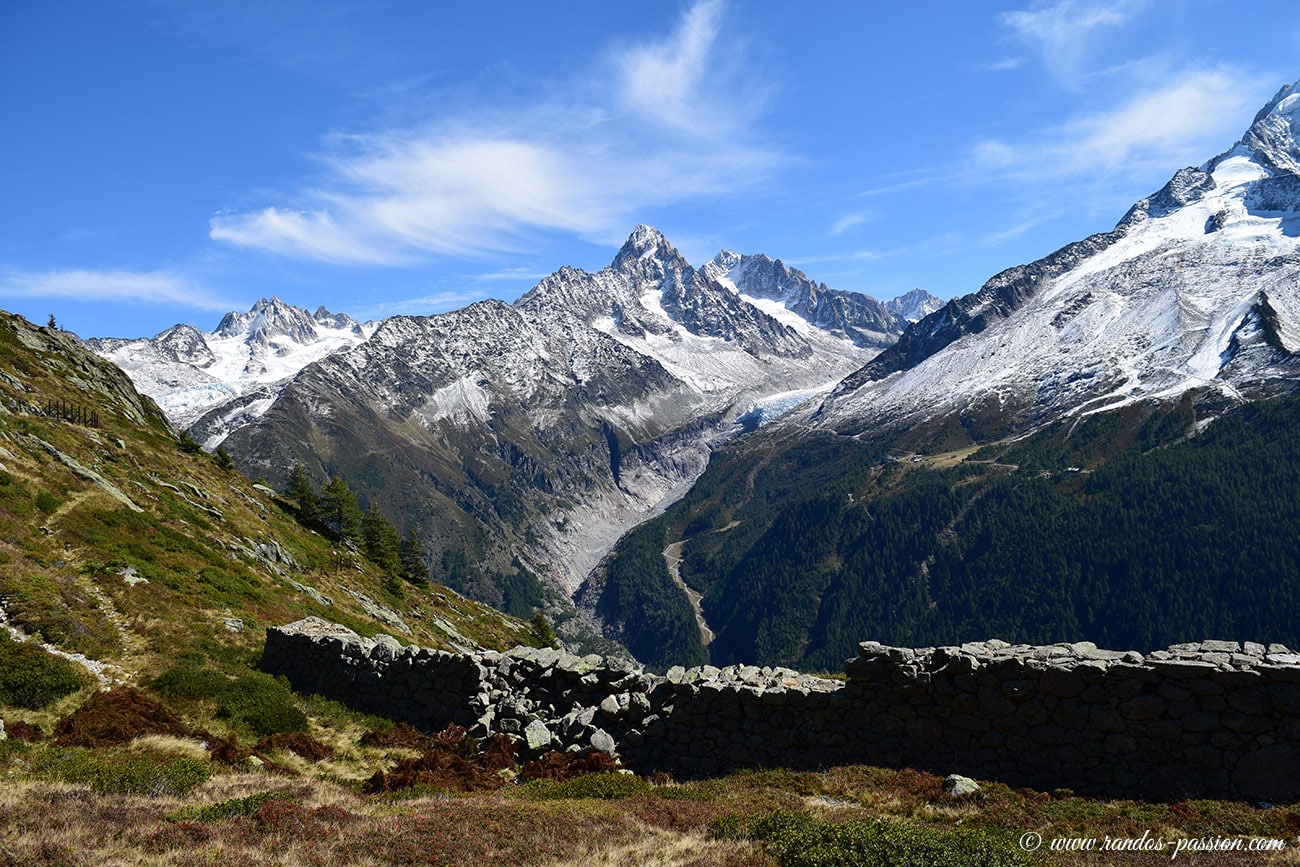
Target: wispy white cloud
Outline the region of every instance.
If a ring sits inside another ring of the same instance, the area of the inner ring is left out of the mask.
[[[1050,179],[1085,174],[1134,175],[1175,169],[1191,163],[1199,164],[1239,136],[1268,84],[1252,73],[1227,67],[1190,71],[1163,79],[1159,85],[1140,92],[1112,108],[1079,115],[1062,124],[1013,141],[994,139],[981,141],[971,149],[972,171],[1002,177]]]
[[[601,243],[617,240],[643,209],[726,192],[758,180],[782,158],[759,140],[753,121],[761,114],[765,90],[735,70],[731,58],[718,58],[717,42],[724,10],[720,0],[702,0],[686,11],[673,34],[658,42],[612,47],[585,81],[566,90],[580,95],[510,111],[507,106],[472,112],[418,129],[334,137],[322,159],[323,177],[289,201],[250,211],[220,214],[212,219],[209,235],[216,240],[283,255],[335,263],[406,265],[438,255],[472,257],[524,248],[533,233],[558,231]]]
[[[507,268],[492,272],[470,275],[469,279],[479,282],[498,282],[529,281],[538,282],[550,274],[549,272],[537,271],[529,268],[519,267],[517,268]]]
[[[980,68],[987,71],[1008,71],[1022,68],[1025,62],[1025,58],[1021,57],[1009,57],[1000,60],[982,64]]]
[[[837,236],[844,233],[850,229],[874,218],[874,213],[867,211],[858,211],[841,216],[832,226],[830,232],[830,236]]]
[[[1077,87],[1099,38],[1107,32],[1121,27],[1135,18],[1147,4],[1146,0],[1036,0],[1029,9],[1003,13],[1000,21],[1017,35],[1035,45],[1041,53],[1044,64],[1059,81],[1068,86]]]
[[[220,311],[243,308],[240,304],[213,294],[204,287],[181,275],[165,271],[142,272],[81,270],[31,271],[0,269],[0,297],[61,299],[88,302],[155,304]]]
[[[354,264],[396,264],[404,259],[396,250],[383,250],[355,236],[337,223],[327,210],[301,211],[288,208],[268,207],[256,212],[219,214],[211,219],[209,237],[241,246],[257,247],[276,253],[299,256],[326,262]]]
[[[451,290],[431,292],[415,297],[385,302],[357,308],[353,315],[365,319],[380,319],[397,315],[425,316],[450,311],[484,299],[484,295],[481,289],[473,290]]]
[[[748,98],[734,99],[737,94],[725,92],[711,81],[722,65],[726,73],[732,71],[715,55],[714,46],[720,27],[723,10],[722,0],[701,0],[686,12],[673,38],[655,43],[633,46],[614,57],[622,74],[621,102],[643,117],[666,125],[675,131],[706,139],[729,135],[749,121],[754,111],[762,104],[761,91],[751,90]],[[727,84],[738,84],[734,79]]]

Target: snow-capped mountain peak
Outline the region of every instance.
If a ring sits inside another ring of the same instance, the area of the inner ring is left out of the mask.
[[[334,314],[322,306],[314,314],[274,297],[257,301],[247,312],[231,311],[222,318],[214,331],[205,333],[189,325],[175,325],[152,338],[87,340],[92,349],[115,363],[131,376],[138,389],[154,398],[173,421],[185,427],[218,405],[233,405],[246,415],[252,403],[265,408],[279,391],[277,385],[317,360],[363,341],[374,331],[375,323],[359,324],[346,314]]]
[[[616,255],[611,266],[618,271],[637,267],[648,260],[656,260],[668,268],[686,266],[686,261],[657,228],[642,224],[636,227]]]
[[[1297,387],[1300,365],[1295,337],[1300,331],[1300,169],[1295,125],[1300,95],[1300,83],[1281,89],[1235,146],[1198,168],[1180,169],[1162,189],[1135,204],[1113,230],[1071,244],[1037,261],[996,274],[978,292],[956,299],[910,327],[895,345],[836,387],[818,415],[839,424],[885,419],[915,424],[935,415],[958,412],[966,424],[1004,430],[1013,425],[1111,410],[1142,401],[1176,399],[1188,392],[1211,392],[1231,401],[1261,390]]]
[[[864,347],[882,348],[892,344],[907,322],[876,299],[860,293],[834,290],[812,280],[802,272],[764,254],[744,255],[723,249],[700,270],[707,278],[735,292],[741,298],[798,331],[812,330],[830,333]]]
[[[1241,142],[1253,152],[1257,162],[1277,172],[1285,174],[1300,174],[1300,80],[1280,89],[1270,102],[1259,112]]]
[[[316,329],[316,319],[306,310],[283,302],[275,295],[268,299],[261,299],[246,313],[232,311],[226,314],[218,325],[215,334],[223,338],[241,337],[247,341],[267,346],[274,337],[287,337],[300,344],[308,344],[316,341],[320,336]]]
[[[892,313],[909,323],[918,321],[943,307],[944,302],[924,289],[916,288],[902,295],[884,302],[884,306]]]

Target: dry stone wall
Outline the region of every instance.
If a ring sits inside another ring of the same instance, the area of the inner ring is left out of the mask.
[[[1061,787],[1098,795],[1171,799],[1211,797],[1280,802],[1300,800],[1300,656],[1279,645],[1208,641],[1145,654],[1101,650],[1088,643],[1032,647],[993,640],[954,647],[911,649],[864,641],[841,681],[757,666],[675,668],[660,677],[633,665],[546,649],[520,648],[504,653],[455,654],[403,645],[387,635],[364,640],[346,628],[310,618],[268,632],[262,668],[287,677],[297,690],[324,694],[358,708],[433,731],[455,722],[479,736],[500,731],[520,738],[526,752],[594,747],[618,754],[627,766],[644,773],[659,770],[686,776],[765,766],[812,768],[861,763],[956,773],[1048,790]]]

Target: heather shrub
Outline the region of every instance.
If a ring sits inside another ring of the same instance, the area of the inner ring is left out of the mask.
[[[370,729],[360,738],[359,745],[383,748],[401,748],[414,749],[422,752],[430,746],[432,739],[403,721],[387,727]]]
[[[559,783],[589,774],[616,770],[620,767],[617,759],[605,752],[589,748],[578,752],[564,752],[554,751],[544,754],[537,759],[526,763],[521,771],[520,777],[523,781],[548,779]]]
[[[259,811],[264,805],[273,800],[288,801],[293,800],[282,793],[274,792],[261,792],[241,798],[237,798],[206,805],[190,805],[164,816],[165,821],[173,823],[190,822],[206,823],[250,815]]]
[[[138,737],[153,734],[186,737],[192,734],[190,728],[175,714],[155,700],[132,687],[119,687],[107,692],[97,693],[73,713],[60,719],[55,726],[56,743],[62,746],[96,747],[128,743]]]
[[[32,743],[44,740],[45,734],[39,726],[19,720],[13,720],[4,722],[4,730],[8,739]]]
[[[714,822],[711,827],[717,837],[757,840],[784,867],[835,867],[846,864],[868,867],[918,867],[935,864],[960,864],[972,867],[1014,867],[1031,864],[1031,859],[1010,837],[984,829],[947,830],[882,819],[864,821],[830,822],[820,820],[803,811],[780,810],[759,817],[727,818]]]
[[[36,645],[12,640],[6,632],[0,629],[0,705],[38,709],[85,686],[88,680],[83,670],[71,662],[53,655]]]
[[[263,753],[279,749],[286,750],[312,762],[317,762],[334,757],[334,749],[303,732],[277,733],[260,739],[255,747],[256,752]]]

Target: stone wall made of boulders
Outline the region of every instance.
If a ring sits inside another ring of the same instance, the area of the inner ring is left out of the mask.
[[[1101,795],[1168,799],[1211,797],[1277,801],[1300,800],[1300,656],[1283,647],[1208,641],[1145,654],[1100,650],[1088,642],[1038,647],[991,641],[952,647],[909,649],[864,642],[841,680],[806,675],[787,669],[751,666],[675,668],[660,677],[631,664],[548,649],[517,648],[505,653],[456,654],[403,645],[387,635],[365,640],[344,627],[311,618],[268,631],[263,669],[286,676],[297,690],[322,694],[361,709],[433,731],[457,723],[478,737],[499,731],[519,738],[526,754],[593,747],[617,754],[628,767],[694,777],[749,767],[813,768],[860,763],[962,774],[1048,790],[1060,788]]]

